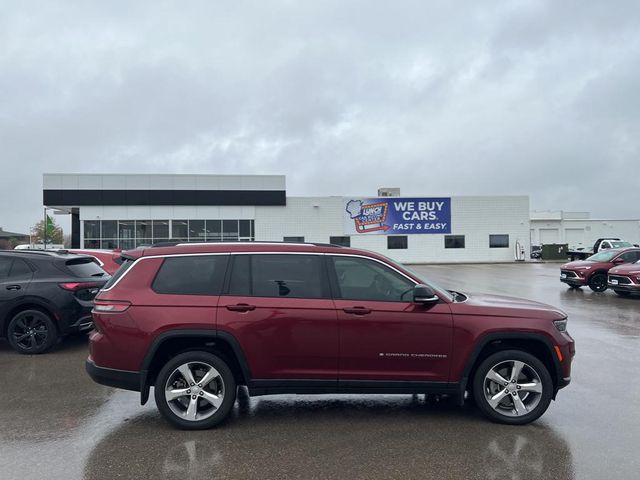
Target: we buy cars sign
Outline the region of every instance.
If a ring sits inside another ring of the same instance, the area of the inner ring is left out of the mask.
[[[446,234],[451,233],[451,198],[415,198],[393,197],[371,198],[356,198],[346,197],[343,199],[344,205],[344,233],[349,235],[356,234]]]

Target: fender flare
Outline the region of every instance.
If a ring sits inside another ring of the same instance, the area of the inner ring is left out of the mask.
[[[212,345],[217,341],[221,341],[227,344],[232,350],[242,371],[242,374],[248,383],[251,379],[251,372],[243,351],[237,339],[230,333],[213,329],[191,329],[181,330],[169,330],[158,335],[153,341],[144,358],[140,372],[140,381],[141,405],[144,405],[148,400],[150,387],[149,380],[149,369],[154,358],[159,348],[167,341],[177,338],[192,337],[196,337],[204,339],[211,339]]]
[[[551,357],[554,367],[554,372],[548,372],[552,375],[554,382],[554,398],[559,388],[558,385],[562,377],[562,368],[558,359],[554,352],[554,344],[547,336],[539,333],[525,332],[493,332],[484,335],[478,340],[472,352],[467,359],[461,376],[460,385],[461,390],[460,394],[464,397],[464,393],[467,388],[470,373],[483,349],[492,342],[503,340],[532,340],[543,343],[546,347]]]

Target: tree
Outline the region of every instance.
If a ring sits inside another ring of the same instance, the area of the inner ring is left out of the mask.
[[[64,240],[63,229],[57,225],[54,219],[52,219],[48,214],[46,217],[46,238],[47,244],[63,244]],[[45,223],[44,219],[34,225],[31,230],[32,242],[35,243],[44,243]]]

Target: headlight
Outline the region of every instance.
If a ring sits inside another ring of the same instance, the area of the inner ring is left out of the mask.
[[[591,266],[583,266],[581,267],[575,267],[576,269],[581,270],[588,270],[592,268]]]
[[[567,328],[567,324],[568,320],[569,319],[565,318],[564,319],[552,321],[557,329],[561,332],[565,332]]]

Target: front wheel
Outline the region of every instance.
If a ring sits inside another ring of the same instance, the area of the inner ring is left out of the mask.
[[[58,337],[58,333],[55,325],[49,316],[41,310],[25,310],[16,314],[9,323],[7,331],[7,337],[10,345],[13,349],[22,354],[38,354],[43,353],[50,349],[56,344]]]
[[[545,412],[549,405],[553,394],[553,383],[550,375],[544,364],[531,354],[518,350],[505,350],[491,355],[481,363],[476,372],[473,382],[474,397],[479,408],[485,416],[494,422],[515,425],[527,424],[537,419]]]
[[[155,385],[154,394],[157,407],[162,415],[177,427],[189,430],[197,430],[210,428],[224,421],[232,409],[236,395],[236,383],[232,373],[225,361],[209,352],[199,351],[190,351],[178,355],[165,364],[158,375]]]
[[[602,273],[597,273],[592,276],[589,280],[589,286],[592,291],[597,292],[604,292],[607,288],[607,276]]]

